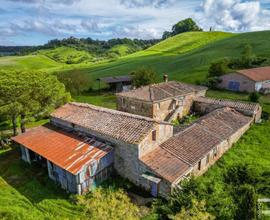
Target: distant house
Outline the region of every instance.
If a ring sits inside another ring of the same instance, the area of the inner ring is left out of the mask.
[[[96,79],[99,81],[100,84],[102,82],[108,85],[112,91],[117,92],[127,91],[131,89],[132,81],[132,76],[130,75],[126,75],[128,76],[119,76],[105,77]]]
[[[249,69],[241,70],[237,71],[234,73],[226,74],[220,77],[221,82],[218,85],[219,88],[226,89],[234,91],[249,92],[256,92],[254,91],[265,93],[269,93],[270,91],[270,66],[266,67],[264,67]]]
[[[156,84],[150,85],[126,92],[118,93],[117,96],[117,110],[148,117],[160,120],[169,121],[169,122],[177,118],[181,118],[189,113],[193,104],[193,99],[196,97],[205,96],[207,89],[206,87],[188,84],[180,82],[172,81]]]

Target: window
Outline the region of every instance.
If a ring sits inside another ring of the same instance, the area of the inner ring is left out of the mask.
[[[206,160],[206,164],[208,164],[210,159],[210,154],[208,154]]]
[[[201,159],[198,163],[198,170],[201,170]]]
[[[153,130],[152,133],[152,141],[156,141],[156,130]]]

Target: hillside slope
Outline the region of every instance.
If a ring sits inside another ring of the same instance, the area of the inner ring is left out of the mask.
[[[149,66],[156,70],[160,74],[160,79],[164,73],[169,74],[170,79],[182,80],[188,82],[197,82],[205,79],[210,63],[224,57],[239,57],[246,43],[250,43],[253,48],[253,52],[257,55],[270,57],[270,31],[265,31],[261,32],[254,32],[239,34],[223,34],[219,35],[215,32],[206,32],[203,34],[199,32],[181,34],[176,37],[177,41],[174,45],[172,42],[175,39],[169,39],[147,50],[136,53],[122,58],[114,62],[94,65],[84,69],[93,78],[103,76],[127,74],[139,67],[144,66]],[[206,43],[197,43],[200,42],[205,42],[205,38],[204,34],[206,34],[209,39],[214,39],[213,41],[209,41]],[[218,37],[210,37],[211,35],[220,36],[220,40]],[[166,52],[168,51],[177,51],[177,53]],[[167,50],[165,45],[171,45]],[[188,35],[191,38],[187,38]]]
[[[93,56],[87,52],[85,51],[80,51],[70,47],[60,47],[53,49],[41,50],[36,53],[37,54],[41,54],[46,56],[55,61],[59,63],[72,64],[87,63],[92,61],[93,60]]]

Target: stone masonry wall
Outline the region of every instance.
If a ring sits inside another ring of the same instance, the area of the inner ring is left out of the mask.
[[[143,116],[153,118],[153,107],[152,103],[143,101],[141,100],[133,99],[126,97],[117,96],[117,101],[116,99],[117,105],[117,110]]]

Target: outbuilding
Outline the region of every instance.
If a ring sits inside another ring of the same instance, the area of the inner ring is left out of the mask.
[[[224,75],[219,78],[220,79],[220,83],[218,85],[219,88],[233,91],[248,92],[256,92],[254,91],[265,93],[269,93],[270,91],[270,66],[256,68],[240,70],[233,73],[227,74]]]

